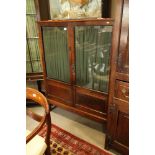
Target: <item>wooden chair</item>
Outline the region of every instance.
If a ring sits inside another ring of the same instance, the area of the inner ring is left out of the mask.
[[[48,103],[44,95],[42,94],[38,91],[34,89],[30,88],[26,88],[26,99],[29,99],[35,102],[36,103],[40,104],[45,110],[44,116],[41,116],[32,112],[32,111],[27,108],[26,112],[28,116],[29,116],[35,120],[39,122],[40,122],[38,126],[31,132],[30,133],[26,138],[26,143],[27,147],[29,144],[30,146],[28,149],[30,149],[31,147],[31,145],[30,143],[34,144],[36,146],[32,146],[32,148],[33,149],[39,149],[37,150],[38,152],[40,148],[41,150],[41,143],[38,148],[37,148],[36,144],[31,142],[35,140],[38,144],[39,142],[39,140],[43,138],[39,136],[40,135],[37,135],[41,130],[46,123],[47,127],[47,131],[46,135],[45,140],[43,139],[44,141],[44,145],[47,147],[44,147],[45,155],[50,155],[50,140],[51,126],[51,122],[50,111]],[[30,150],[26,151],[29,152],[31,152],[32,151]],[[35,139],[38,138],[39,137],[39,139]],[[33,153],[29,153],[31,154]],[[43,150],[42,151],[43,153]]]

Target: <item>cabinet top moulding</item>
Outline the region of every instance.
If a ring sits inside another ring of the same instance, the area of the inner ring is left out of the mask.
[[[54,23],[57,23],[65,25],[66,24],[71,23],[75,23],[77,25],[82,25],[80,24],[85,25],[85,24],[89,25],[87,24],[94,25],[100,25],[98,24],[105,25],[112,25],[114,24],[114,20],[111,18],[96,18],[94,19],[77,19],[61,20],[46,20],[38,21],[38,23],[42,26],[50,26]]]

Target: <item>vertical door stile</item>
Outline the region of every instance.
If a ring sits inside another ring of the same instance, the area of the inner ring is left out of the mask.
[[[70,69],[70,79],[72,90],[72,106],[76,105],[75,104],[75,86],[74,88],[75,84],[75,52],[74,48],[75,50],[74,43],[74,27],[72,23],[68,23],[68,41],[69,53]]]
[[[38,29],[39,43],[40,53],[41,63],[43,70],[43,76],[45,88],[46,91],[47,89],[47,85],[46,80],[47,76],[46,69],[45,58],[44,54],[45,54],[43,42],[42,27],[43,26],[38,24]],[[47,94],[47,92],[45,91],[46,96]]]

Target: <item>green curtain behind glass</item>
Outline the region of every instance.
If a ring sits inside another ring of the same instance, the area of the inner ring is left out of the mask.
[[[75,28],[75,36],[76,62],[76,84],[80,86],[99,91],[106,92],[108,91],[109,71],[109,57],[110,53],[111,41],[112,27],[110,26],[78,26],[76,27]]]
[[[40,61],[39,48],[38,37],[38,33],[36,21],[36,12],[35,7],[34,0],[26,0],[26,38],[27,36],[26,41],[26,72],[29,73],[38,72],[42,72],[41,62]]]
[[[48,77],[54,79],[69,83],[70,80],[69,63],[68,40],[67,33],[67,28],[63,27],[43,27],[43,39],[45,55],[46,68],[47,74]]]

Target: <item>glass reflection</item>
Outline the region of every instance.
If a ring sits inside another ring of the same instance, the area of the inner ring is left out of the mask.
[[[79,26],[75,27],[75,36],[76,44],[75,42],[76,56],[76,84],[80,86],[99,91],[103,92],[107,92],[108,91],[109,71],[109,59],[111,43],[112,26]]]

